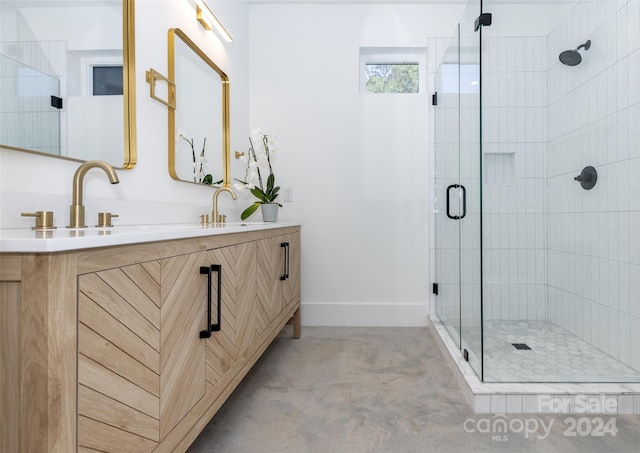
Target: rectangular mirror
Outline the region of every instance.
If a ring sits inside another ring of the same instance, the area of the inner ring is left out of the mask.
[[[187,182],[220,186],[230,186],[229,103],[229,79],[223,71],[179,29],[170,29],[168,33],[168,78],[175,83],[176,109],[169,109],[169,171],[172,178]]]
[[[118,168],[131,168],[136,164],[134,69],[134,0],[18,0],[1,0],[0,5],[0,147],[78,161],[103,160]]]

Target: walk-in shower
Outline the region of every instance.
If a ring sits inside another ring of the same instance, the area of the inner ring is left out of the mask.
[[[47,65],[46,59],[41,57],[32,42],[12,42],[0,44],[0,111],[2,115],[0,122],[0,144],[20,149],[35,149],[55,155],[61,155],[61,126],[62,106],[60,82],[58,77],[50,75],[53,71],[45,72],[40,68]],[[26,64],[15,58],[17,53],[34,66]],[[39,67],[35,62],[41,63]],[[53,44],[50,49],[55,49]]]
[[[540,1],[470,1],[434,76],[434,175],[435,313],[480,380],[487,382],[640,382],[640,177],[640,0]],[[491,12],[492,24],[474,31],[476,19]]]

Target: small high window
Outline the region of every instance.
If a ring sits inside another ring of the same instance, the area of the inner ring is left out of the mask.
[[[426,48],[378,48],[362,47],[360,51],[360,92],[365,93],[425,93]]]
[[[92,79],[93,85],[93,96],[110,95],[123,95],[123,65],[110,66],[93,66],[92,69],[93,75]]]
[[[366,91],[369,93],[419,93],[419,65],[416,63],[390,63],[386,64],[366,63]]]

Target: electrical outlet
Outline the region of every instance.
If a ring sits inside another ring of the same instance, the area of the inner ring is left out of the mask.
[[[282,194],[284,203],[285,202],[293,202],[293,189],[291,188],[284,188]]]

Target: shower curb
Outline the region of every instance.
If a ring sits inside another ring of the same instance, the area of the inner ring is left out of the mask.
[[[640,414],[640,383],[485,383],[480,380],[451,338],[440,320],[434,315],[430,315],[428,326],[442,354],[454,374],[465,399],[476,414],[520,414],[524,413],[545,414],[585,414],[589,415],[606,414],[610,415],[621,414]]]

